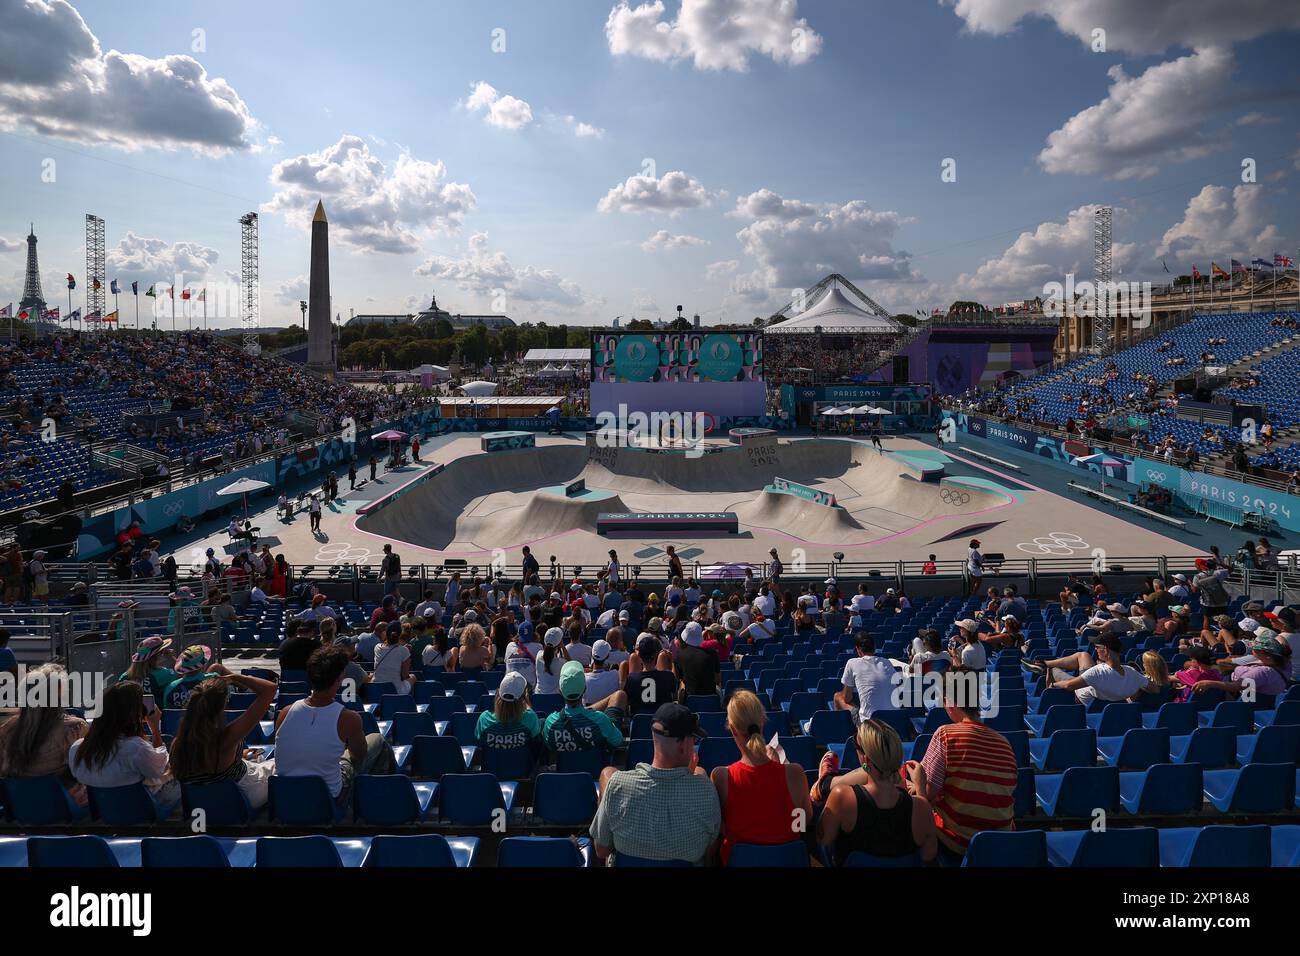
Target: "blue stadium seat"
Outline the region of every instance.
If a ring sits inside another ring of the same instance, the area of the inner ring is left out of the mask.
[[[584,826],[590,823],[595,814],[597,806],[597,788],[591,776],[585,773],[571,773],[549,772],[539,774],[534,782],[533,816],[547,824],[569,826]]]
[[[497,866],[505,868],[581,868],[588,865],[588,860],[589,844],[584,848],[577,842],[564,837],[521,837],[504,838],[497,847]]]
[[[1203,769],[1199,764],[1191,763],[1180,764],[1158,763],[1141,772],[1120,773],[1120,799],[1125,809],[1131,814],[1180,814],[1200,811],[1203,804]]]
[[[740,868],[757,867],[790,868],[803,868],[809,866],[809,857],[807,847],[801,839],[775,845],[737,844],[731,850],[728,866]]]
[[[1261,728],[1272,725],[1289,725],[1300,724],[1300,699],[1293,699],[1289,700],[1280,700],[1274,709],[1270,710],[1255,709],[1254,718],[1257,727]]]
[[[621,853],[614,853],[614,867],[643,868],[693,868],[695,864],[691,861],[679,860],[657,860]]]
[[[421,735],[432,736],[437,736],[436,722],[433,716],[426,712],[407,711],[396,713],[393,718],[393,724],[390,736],[391,743],[399,745],[413,745],[416,737]]]
[[[148,837],[143,839],[141,844],[142,866],[156,868],[228,868],[232,865],[220,841],[211,836],[204,834],[180,837]]]
[[[376,826],[398,826],[418,823],[424,819],[436,790],[437,784],[415,783],[406,775],[373,775],[363,774],[354,778],[353,809],[355,819],[359,822]]]
[[[1159,831],[1152,827],[1110,828],[1103,830],[1082,830],[1051,832],[1047,834],[1049,862],[1055,866],[1094,868],[1154,868],[1160,865]]]
[[[479,842],[478,838],[448,837],[438,834],[420,834],[416,835],[384,835],[372,837],[361,866],[369,868],[465,868],[472,865],[477,852]]]
[[[75,822],[88,816],[88,809],[77,806],[57,776],[43,776],[22,778],[6,778],[3,782],[9,816],[18,824],[28,826],[42,826]]]
[[[270,777],[269,786],[268,812],[271,820],[293,826],[310,827],[331,824],[345,812],[331,796],[323,778],[312,776],[284,776],[276,774]]]
[[[1021,831],[979,831],[971,839],[961,864],[964,867],[1044,867],[1048,865],[1046,836],[1042,830],[1025,830]]]
[[[1168,703],[1163,706],[1153,714],[1148,713],[1142,715],[1142,727],[1167,727],[1170,734],[1177,736],[1190,733],[1197,728],[1196,711],[1196,704],[1184,704]]]
[[[698,750],[698,764],[707,774],[717,767],[730,765],[740,759],[740,753],[734,738],[728,737],[711,737],[700,740]]]
[[[853,735],[855,729],[851,713],[846,710],[819,710],[812,715],[804,732],[818,744],[825,747],[841,743]]]
[[[532,777],[535,762],[532,749],[526,746],[506,749],[486,748],[481,749],[480,765],[483,772],[490,773],[502,780],[520,780]]]
[[[1120,737],[1099,737],[1097,743],[1099,753],[1105,763],[1123,770],[1140,770],[1156,764],[1167,763],[1170,758],[1170,731],[1163,727],[1137,727],[1127,731]]]
[[[1083,705],[1073,704],[1062,704],[1053,706],[1044,712],[1025,716],[1024,723],[1038,738],[1049,738],[1060,730],[1076,730],[1086,728],[1086,713]]]
[[[513,806],[516,788],[512,781],[499,782],[491,773],[465,773],[461,774],[447,774],[441,779],[438,794],[439,818],[454,824],[472,826],[487,826],[503,811],[507,817]]]
[[[1076,766],[1065,770],[1062,774],[1038,774],[1035,778],[1035,788],[1038,801],[1048,816],[1090,818],[1095,810],[1116,811],[1119,806],[1119,773],[1116,768],[1103,766]]]
[[[1086,725],[1096,730],[1098,737],[1121,736],[1129,730],[1142,726],[1140,705],[1135,702],[1107,702],[1100,712],[1089,713],[1085,715]]]
[[[1095,765],[1097,758],[1096,732],[1089,728],[1079,729],[1059,729],[1048,738],[1036,738],[1029,741],[1031,760],[1039,771],[1056,771],[1074,767],[1086,767]],[[1083,708],[1079,708],[1080,718]]]
[[[109,844],[103,837],[92,835],[71,836],[29,837],[27,841],[27,858],[29,867],[38,868],[93,869],[106,868],[118,868],[120,864]]]
[[[1035,775],[1032,768],[1023,767],[1018,769],[1017,783],[1014,792],[1014,815],[1017,820],[1029,817],[1035,814],[1037,810],[1037,801],[1035,789]]]
[[[114,826],[130,826],[150,824],[167,818],[175,808],[175,804],[164,805],[155,801],[142,782],[123,786],[109,788],[87,787],[92,818]]]
[[[183,816],[187,821],[192,819],[196,809],[203,812],[207,826],[235,826],[247,824],[255,815],[237,784],[229,779],[210,784],[198,785],[182,783],[182,800]]]
[[[409,773],[417,777],[438,780],[446,773],[466,773],[467,767],[464,752],[458,739],[453,737],[426,735],[422,734],[415,737],[408,758]]]
[[[1221,702],[1210,712],[1201,711],[1198,715],[1200,727],[1232,727],[1237,734],[1248,734],[1254,732],[1254,709],[1252,704],[1239,700],[1226,700]]]
[[[1160,830],[1160,863],[1166,867],[1232,867],[1262,868],[1270,866],[1271,856],[1270,828],[1266,825],[1246,826],[1207,825],[1203,827],[1173,828]]]
[[[849,854],[843,865],[846,868],[879,868],[918,867],[922,865],[919,853],[915,852],[901,857],[880,857],[860,851],[856,851]]]
[[[359,865],[369,841],[355,840],[334,840],[321,834],[289,837],[259,837],[256,844],[256,867],[327,868],[342,868],[345,864],[341,850],[348,848],[354,851],[348,855],[356,860],[352,865]]]
[[[1251,735],[1238,736],[1236,763],[1243,765],[1251,763],[1276,763],[1289,762],[1293,764],[1300,762],[1300,725],[1284,724],[1280,725],[1274,724],[1263,728]]]
[[[1294,762],[1278,764],[1253,763],[1239,769],[1208,770],[1204,775],[1204,795],[1221,813],[1273,813],[1294,810],[1296,794],[1296,771]]]
[[[1198,763],[1206,770],[1231,766],[1235,762],[1237,738],[1235,728],[1231,726],[1216,727],[1199,727],[1186,736],[1174,736],[1170,738],[1170,756],[1173,763]]]

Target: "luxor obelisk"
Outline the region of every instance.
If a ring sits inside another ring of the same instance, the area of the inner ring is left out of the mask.
[[[318,201],[312,224],[311,235],[308,322],[308,345],[307,366],[309,370],[332,379],[336,371],[333,345],[333,331],[331,323],[331,302],[329,272],[328,225],[323,203]]]

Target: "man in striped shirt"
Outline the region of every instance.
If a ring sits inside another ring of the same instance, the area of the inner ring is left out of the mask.
[[[907,771],[911,792],[927,799],[933,807],[941,846],[950,855],[963,856],[972,836],[979,830],[1014,830],[1014,794],[1018,775],[1015,755],[1007,739],[981,722],[977,700],[968,702],[959,699],[960,684],[946,681],[944,706],[952,722],[935,731],[921,762],[909,761]]]

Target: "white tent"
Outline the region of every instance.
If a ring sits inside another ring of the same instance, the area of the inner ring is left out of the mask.
[[[484,397],[494,395],[498,387],[497,383],[484,381],[473,381],[460,386],[459,391],[467,396],[476,397]]]
[[[819,327],[825,332],[872,332],[889,333],[901,331],[901,326],[892,319],[879,316],[856,305],[841,292],[838,286],[832,286],[816,303],[797,315],[769,326],[765,329],[765,333],[802,332],[811,332]]]

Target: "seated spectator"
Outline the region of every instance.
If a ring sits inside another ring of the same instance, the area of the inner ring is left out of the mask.
[[[599,805],[590,830],[597,859],[604,861],[619,853],[657,861],[685,861],[701,865],[711,856],[717,844],[722,815],[716,791],[696,761],[695,741],[705,735],[699,729],[697,716],[679,703],[664,703],[656,710],[652,727],[654,750],[653,763],[640,763],[633,769],[620,772],[608,767],[601,773]]]
[[[164,707],[164,693],[176,677],[174,670],[176,659],[171,649],[172,639],[159,636],[151,636],[142,640],[137,646],[128,669],[119,677],[119,681],[130,680],[139,683],[145,692],[145,707]]]
[[[360,774],[390,774],[396,769],[392,748],[380,733],[365,734],[360,715],[346,708],[336,699],[346,674],[348,655],[337,647],[324,647],[311,654],[306,670],[311,693],[281,712],[277,719],[275,763],[275,774],[286,776],[316,776],[322,778],[340,811],[349,806],[353,779]]]
[[[720,854],[723,865],[727,865],[733,848],[738,844],[778,845],[801,839],[804,831],[799,825],[813,819],[804,769],[796,763],[783,763],[774,748],[769,748],[763,735],[766,714],[762,703],[753,692],[741,690],[733,694],[727,706],[727,727],[740,752],[741,758],[728,766],[715,768],[710,775],[722,809],[722,839]],[[795,810],[803,810],[802,816],[796,815]]]
[[[168,772],[168,752],[160,733],[161,711],[145,712],[143,690],[138,683],[127,681],[114,684],[104,692],[100,711],[84,737],[73,741],[68,752],[68,766],[78,782],[88,787],[112,788],[142,782],[160,804],[173,804],[179,801],[180,787]],[[143,737],[147,728],[149,740]]]
[[[431,626],[429,633],[430,639],[421,653],[421,661],[424,667],[442,667],[446,669],[450,655],[447,632],[442,626]]]
[[[909,792],[900,774],[903,761],[902,742],[891,725],[867,719],[858,726],[854,740],[861,766],[838,777],[825,771],[813,789],[814,800],[825,805],[817,823],[816,842],[829,850],[836,865],[843,866],[854,851],[882,858],[899,858],[917,854],[922,864],[934,863],[938,853],[938,834],[934,810],[925,796]],[[823,761],[823,769],[829,771],[832,762]]]
[[[447,670],[469,673],[477,673],[492,667],[495,656],[495,648],[480,625],[471,623],[460,629],[459,645],[453,648],[447,662]],[[535,644],[529,644],[530,648],[540,648]]]
[[[955,668],[970,671],[983,672],[987,665],[987,654],[980,640],[979,631],[979,621],[968,618],[956,622],[958,633],[950,639],[949,649]]]
[[[1096,658],[1087,652],[1082,651],[1057,659],[1023,662],[1023,666],[1036,673],[1046,673],[1048,686],[1055,686],[1074,691],[1078,702],[1087,705],[1095,698],[1104,701],[1127,701],[1151,684],[1145,674],[1123,664],[1121,659],[1122,647],[1120,639],[1112,634],[1099,634],[1093,640]]]
[[[499,685],[492,710],[480,713],[475,726],[475,742],[485,750],[510,751],[527,748],[535,761],[542,749],[542,727],[530,703],[530,688],[523,674],[517,671],[507,673]]]
[[[68,761],[70,745],[87,735],[89,724],[83,718],[69,714],[58,703],[64,699],[61,690],[66,680],[66,672],[61,664],[48,663],[27,672],[23,681],[22,691],[26,701],[46,701],[44,706],[24,706],[0,725],[0,779],[57,776],[79,806],[87,806],[87,792],[70,771]]]
[[[213,672],[220,673],[227,673],[222,664],[211,664],[212,650],[205,645],[191,645],[182,652],[173,668],[173,678],[164,691],[162,697],[162,705],[164,709],[183,709],[195,686],[211,677]]]
[[[401,642],[402,630],[399,626],[389,625],[386,630],[384,643],[375,648],[372,682],[378,684],[388,683],[394,687],[397,694],[404,695],[413,694],[417,679],[411,672],[411,657],[409,646]]]
[[[921,762],[909,761],[906,765],[909,792],[915,797],[924,797],[932,806],[940,845],[952,858],[963,856],[972,836],[982,830],[1006,830],[1014,828],[1014,794],[1018,776],[1016,758],[1010,744],[1002,734],[987,727],[981,721],[978,700],[970,701],[963,699],[961,681],[945,681],[944,707],[952,723],[939,727],[932,737]]]
[[[842,688],[833,695],[833,709],[851,711],[856,722],[870,718],[876,711],[895,709],[894,689],[898,682],[898,671],[887,659],[875,655],[874,641],[867,631],[858,631],[854,638],[856,656],[846,662],[841,679]]]
[[[648,633],[642,633],[638,640],[636,652],[626,663],[627,671],[623,689],[628,701],[629,717],[644,711],[654,711],[665,702],[677,699],[678,681],[670,667],[671,659],[663,649],[658,638]]]
[[[692,621],[686,624],[678,641],[673,666],[674,673],[681,682],[685,695],[717,695],[720,672],[720,661],[717,651],[704,648],[704,631],[699,622]]]
[[[542,649],[534,662],[536,680],[533,691],[538,694],[555,694],[560,692],[560,677],[562,669],[568,661],[567,650],[563,645],[564,631],[559,627],[551,627],[544,633]],[[506,654],[509,661],[509,647]]]
[[[1140,700],[1144,694],[1152,694],[1167,697],[1172,685],[1167,662],[1157,651],[1151,650],[1143,652],[1141,659],[1141,670],[1149,682],[1147,686],[1140,688],[1134,698]]]
[[[1204,682],[1221,682],[1224,674],[1213,665],[1213,656],[1205,646],[1194,645],[1187,648],[1185,653],[1189,659],[1186,666],[1175,674],[1173,679],[1177,692],[1177,701],[1185,702],[1190,700],[1197,684]]]
[[[183,783],[203,785],[229,780],[236,784],[254,811],[267,803],[269,779],[274,769],[274,760],[260,760],[260,752],[243,750],[243,741],[265,715],[276,695],[276,684],[271,681],[246,675],[229,674],[205,682],[191,693],[171,748],[170,769],[175,779]],[[234,720],[227,722],[226,715],[231,686],[255,695],[252,703]]]
[[[543,726],[543,738],[550,753],[587,751],[599,748],[611,752],[623,745],[624,737],[618,727],[625,707],[607,705],[603,711],[585,707],[583,701],[587,686],[586,674],[581,663],[568,660],[562,667],[558,690],[565,700],[564,707],[548,716]]]
[[[0,673],[8,673],[16,677],[18,673],[18,666],[15,654],[8,646],[11,638],[10,631],[0,628]]]
[[[279,647],[279,660],[281,671],[305,671],[306,662],[311,655],[322,646],[322,641],[312,633],[310,626],[303,625],[297,620],[290,619],[285,625],[286,636]]]
[[[1252,656],[1235,660],[1235,666],[1228,677],[1222,681],[1205,680],[1196,682],[1191,689],[1194,694],[1214,689],[1221,689],[1234,697],[1251,687],[1256,695],[1277,695],[1286,691],[1288,675],[1290,670],[1289,648],[1278,640],[1275,632],[1267,628],[1260,628],[1255,633],[1254,639],[1246,642]]]

